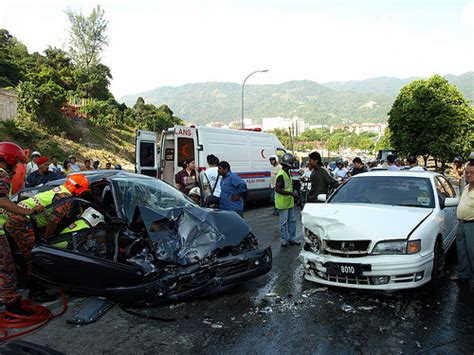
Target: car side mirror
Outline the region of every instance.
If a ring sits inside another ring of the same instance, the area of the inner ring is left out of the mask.
[[[320,202],[326,202],[327,198],[327,195],[325,194],[320,194],[317,196],[317,200]]]
[[[447,207],[456,207],[459,203],[459,199],[457,198],[452,198],[447,197],[444,201],[444,206]]]

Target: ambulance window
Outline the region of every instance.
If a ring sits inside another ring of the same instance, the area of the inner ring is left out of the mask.
[[[180,165],[183,161],[190,159],[195,159],[194,154],[194,139],[192,138],[178,138],[178,161]]]
[[[140,166],[145,167],[154,167],[155,165],[155,158],[154,154],[155,148],[155,143],[151,142],[141,142],[140,145]]]

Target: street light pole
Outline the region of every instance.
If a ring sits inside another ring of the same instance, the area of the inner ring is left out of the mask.
[[[245,84],[248,78],[254,74],[258,73],[262,73],[270,71],[267,69],[264,70],[261,70],[255,71],[251,73],[247,76],[243,82],[242,87],[242,95],[241,106],[242,104],[241,111],[241,127],[243,130],[244,126],[244,90]]]

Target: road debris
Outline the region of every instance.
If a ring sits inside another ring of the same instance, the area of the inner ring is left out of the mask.
[[[350,305],[346,304],[343,304],[341,307],[341,308],[344,312],[351,313],[355,313],[358,311],[355,308]]]

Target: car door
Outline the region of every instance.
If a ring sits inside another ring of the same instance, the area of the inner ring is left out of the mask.
[[[65,287],[95,294],[104,294],[105,290],[111,287],[130,286],[139,285],[143,277],[138,269],[119,260],[119,242],[127,223],[118,223],[117,218],[112,219],[99,207],[79,198],[72,198],[74,204],[80,204],[82,211],[91,206],[105,216],[105,223],[99,226],[68,233],[61,233],[61,230],[46,239],[37,236],[37,242],[32,251],[32,263],[34,275],[45,281]],[[57,203],[51,206],[50,208],[57,208]],[[58,203],[65,203],[61,199]],[[77,209],[76,205],[73,209]]]
[[[439,177],[435,177],[434,180],[437,194],[439,203],[439,211],[438,218],[440,231],[443,239],[443,250],[447,251],[447,247],[450,245],[450,241],[452,237],[452,228],[450,225],[451,209],[444,206],[444,201],[448,195],[448,194],[440,180]]]
[[[456,207],[443,207],[446,214],[447,241],[447,248],[455,239],[459,221],[458,221],[456,213]],[[449,181],[449,180],[442,176],[435,177],[440,183],[444,189],[445,193],[446,193],[446,197],[453,198],[457,197],[455,190]]]

